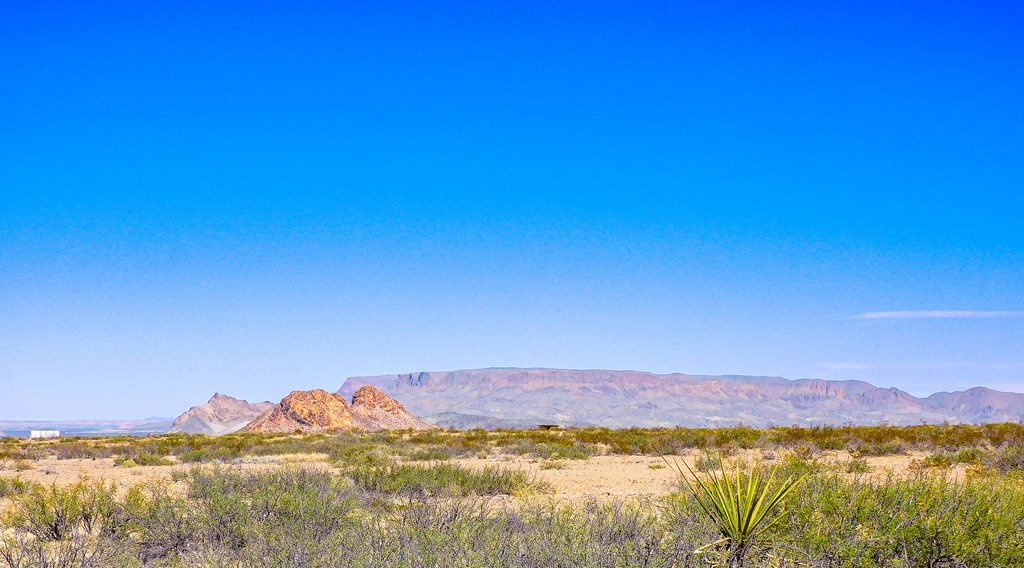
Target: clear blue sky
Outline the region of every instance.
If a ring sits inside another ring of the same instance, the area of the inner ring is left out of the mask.
[[[861,379],[919,394],[978,385],[1024,392],[1024,10],[1013,2],[825,3],[547,3],[41,2],[13,1],[0,10],[0,419],[168,416],[207,399],[215,391],[251,399],[278,399],[292,388],[338,388],[346,376],[489,366],[540,366]]]

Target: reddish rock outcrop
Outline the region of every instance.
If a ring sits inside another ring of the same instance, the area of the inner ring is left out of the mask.
[[[293,391],[282,400],[280,404],[274,406],[256,418],[240,431],[245,432],[291,432],[295,431],[312,432],[340,429],[352,429],[354,425],[353,416],[345,400],[335,393],[329,393],[321,388],[308,391]]]
[[[370,431],[401,429],[425,430],[436,427],[413,416],[397,401],[374,387],[365,387],[355,393],[351,407],[340,395],[319,389],[308,391],[293,391],[281,401],[249,423],[242,432],[315,432],[327,430],[343,430],[360,429]]]
[[[406,429],[419,430],[432,429],[437,427],[412,415],[402,404],[379,389],[372,386],[363,386],[354,393],[350,409],[356,424],[360,429],[371,431]]]

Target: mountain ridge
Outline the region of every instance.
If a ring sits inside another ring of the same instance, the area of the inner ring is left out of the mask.
[[[520,427],[528,423],[555,423],[580,426],[593,425],[613,427],[722,426],[742,424],[750,426],[829,424],[888,424],[1015,422],[1024,421],[1024,394],[1006,392],[980,387],[919,398],[894,387],[878,387],[860,380],[790,379],[766,376],[661,374],[630,370],[526,368],[495,367],[449,371],[429,371],[348,378],[337,393],[346,398],[359,388],[368,384],[402,400],[412,413],[444,427]]]

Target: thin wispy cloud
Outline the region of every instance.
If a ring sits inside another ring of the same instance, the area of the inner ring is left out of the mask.
[[[995,362],[973,361],[941,361],[935,362],[883,363],[841,362],[828,362],[819,364],[829,371],[849,371],[887,369],[962,369],[1017,372],[1024,371],[1024,362]]]
[[[924,319],[928,318],[939,319],[980,319],[1024,317],[1024,311],[978,311],[956,310],[923,310],[921,311],[896,311],[866,312],[851,317],[851,319]]]

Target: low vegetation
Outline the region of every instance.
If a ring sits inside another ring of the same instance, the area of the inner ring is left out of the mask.
[[[448,464],[415,465],[387,462],[378,464],[363,463],[344,470],[358,488],[366,492],[407,497],[466,496],[517,495],[525,492],[532,486],[525,472],[493,466],[489,466],[479,470],[473,470]]]
[[[1019,567],[1024,548],[1024,426],[1005,424],[984,426],[847,427],[612,430],[592,428],[551,431],[448,431],[295,435],[235,435],[216,438],[188,435],[3,442],[0,449],[0,568],[164,566],[418,567],[422,566],[775,567]],[[571,468],[572,460],[623,454],[664,455],[664,464],[697,463],[693,471],[680,470],[678,490],[664,498],[567,502],[549,498],[549,489],[523,471],[486,463],[471,468],[451,459],[526,455],[543,469]],[[84,477],[66,486],[28,482],[14,465],[44,458],[105,460],[123,467],[185,463],[163,479],[125,487]],[[242,468],[231,465],[237,460],[258,464],[262,456],[317,454],[321,464]],[[873,470],[868,461],[912,451],[914,467],[902,477]],[[845,450],[849,455],[838,461],[817,459],[823,451]]]
[[[810,457],[822,451],[845,450],[856,458],[904,454],[911,451],[944,452],[979,452],[976,457],[987,462],[999,454],[1003,469],[1024,468],[1024,449],[1011,456],[1009,448],[1024,448],[1024,424],[990,424],[986,425],[854,426],[780,427],[757,429],[744,427],[639,429],[573,428],[557,430],[437,430],[414,432],[315,434],[235,434],[217,437],[185,434],[133,437],[82,438],[32,441],[11,439],[0,445],[0,460],[30,462],[51,456],[61,459],[132,459],[137,465],[161,465],[170,457],[186,463],[208,463],[227,462],[247,456],[321,453],[335,457],[371,452],[385,452],[395,458],[425,461],[504,455],[520,455],[548,459],[576,460],[598,455],[683,455],[697,449],[727,453],[744,449],[780,449]]]

